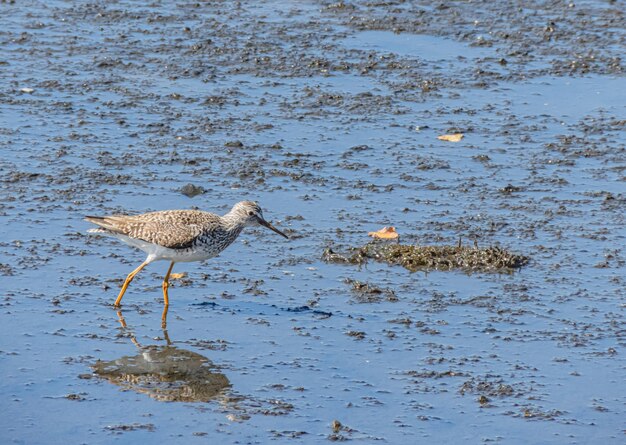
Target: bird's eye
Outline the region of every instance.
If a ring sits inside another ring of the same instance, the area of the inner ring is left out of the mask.
[[[248,210],[248,215],[251,216],[253,216],[255,214],[254,211],[250,210],[249,212]]]

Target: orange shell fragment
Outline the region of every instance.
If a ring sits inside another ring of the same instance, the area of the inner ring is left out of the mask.
[[[456,133],[454,134],[448,134],[439,136],[436,138],[443,141],[454,142],[458,142],[464,137],[464,133]]]
[[[181,279],[186,277],[187,275],[186,271],[181,273],[171,273],[169,278],[172,279]]]
[[[369,232],[368,235],[374,238],[383,239],[395,239],[399,237],[399,234],[396,232],[395,227],[389,226],[391,227],[385,227],[375,232]]]

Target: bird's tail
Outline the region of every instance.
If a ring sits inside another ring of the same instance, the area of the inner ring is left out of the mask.
[[[87,230],[88,233],[95,233],[108,234],[112,233],[108,230],[103,228],[92,228]]]
[[[118,233],[125,234],[122,226],[120,223],[122,218],[113,216],[99,217],[101,216],[86,216],[84,220],[92,223],[100,227],[88,230],[89,233]]]

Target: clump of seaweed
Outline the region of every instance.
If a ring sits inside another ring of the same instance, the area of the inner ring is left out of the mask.
[[[321,259],[327,262],[342,263],[360,265],[365,264],[369,259],[394,265],[400,265],[412,272],[420,270],[448,270],[459,269],[467,271],[481,271],[505,273],[520,268],[529,263],[529,257],[512,253],[505,249],[495,246],[480,248],[476,245],[471,246],[459,244],[455,246],[451,245],[434,245],[428,246],[396,244],[373,241],[359,248],[351,248],[348,254],[337,253],[330,247],[326,248]]]

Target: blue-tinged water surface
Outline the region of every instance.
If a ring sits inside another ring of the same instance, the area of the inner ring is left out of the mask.
[[[86,443],[315,443],[344,440],[375,443],[619,444],[624,441],[624,297],[626,82],[623,72],[623,19],[613,4],[593,1],[562,5],[528,1],[523,10],[505,8],[496,2],[438,5],[427,2],[311,2],[167,3],[0,2],[0,338],[0,442],[21,444]],[[174,272],[187,274],[172,281],[167,327],[161,326],[163,261],[151,264],[131,283],[120,312],[111,307],[125,276],[145,258],[113,239],[89,236],[83,216],[194,207],[222,214],[243,199],[258,200],[266,217],[292,237],[288,241],[264,229],[249,229],[217,258],[201,263],[176,264]],[[367,232],[394,225],[403,243],[497,245],[530,258],[530,264],[512,273],[408,270],[372,261],[361,267],[323,262],[322,253],[329,246],[339,252],[368,243]],[[354,279],[383,290],[365,297],[352,289]],[[189,183],[206,191],[192,199],[180,192]],[[460,143],[442,142],[437,135],[463,133]]]

